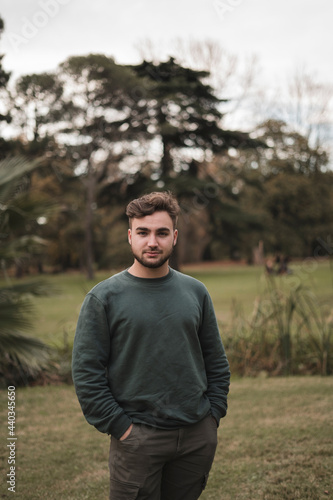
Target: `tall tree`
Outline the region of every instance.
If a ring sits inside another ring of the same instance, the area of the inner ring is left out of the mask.
[[[187,170],[193,159],[205,159],[210,154],[221,153],[231,147],[240,148],[253,146],[253,142],[247,134],[237,131],[224,130],[221,125],[222,114],[220,110],[221,105],[225,100],[218,98],[211,87],[203,81],[210,74],[205,71],[198,71],[179,65],[174,58],[170,57],[168,61],[157,64],[146,61],[136,66],[131,66],[142,79],[142,100],[144,104],[143,113],[140,118],[142,128],[146,127],[155,140],[159,139],[162,153],[159,173],[162,178],[169,177],[182,170]]]
[[[135,89],[138,85],[138,79],[131,70],[115,63],[113,59],[101,54],[91,54],[87,56],[70,57],[52,74],[26,75],[17,81],[15,98],[16,106],[16,123],[25,128],[25,136],[29,142],[29,152],[48,151],[48,158],[56,173],[67,179],[66,186],[76,186],[76,193],[69,194],[63,205],[76,205],[76,210],[67,209],[67,235],[71,242],[74,234],[84,250],[84,265],[88,277],[93,279],[94,255],[94,225],[98,208],[98,195],[100,191],[124,176],[122,164],[132,158],[139,155],[143,157],[146,151],[139,145],[140,136],[148,134],[144,131],[139,132],[132,119],[135,115],[138,107]],[[73,249],[78,245],[74,244],[72,253],[82,262],[81,256]],[[59,218],[65,218],[63,211]],[[83,243],[81,237],[83,233],[84,237]],[[65,230],[62,226],[60,233]]]
[[[142,79],[141,95],[143,104],[140,120],[143,127],[147,127],[152,136],[156,151],[159,144],[159,152],[151,162],[148,171],[150,179],[154,179],[157,186],[172,189],[177,195],[181,203],[184,221],[183,234],[193,232],[201,242],[200,249],[195,256],[189,248],[189,238],[180,236],[176,251],[181,260],[192,255],[197,259],[210,254],[205,249],[210,246],[217,224],[221,227],[221,221],[233,220],[233,226],[245,218],[249,219],[249,214],[245,213],[241,214],[235,196],[228,196],[228,188],[218,181],[221,176],[214,175],[209,166],[216,157],[226,155],[230,149],[243,150],[256,147],[259,141],[252,139],[247,133],[235,130],[227,130],[223,128],[223,106],[226,100],[217,97],[216,90],[206,83],[210,72],[196,70],[183,66],[172,57],[161,63],[144,61],[133,68]]]
[[[137,105],[134,91],[139,82],[130,69],[116,64],[112,58],[99,54],[91,54],[87,56],[70,57],[59,68],[58,77],[64,89],[64,94],[61,100],[61,119],[55,117],[59,147],[62,154],[70,160],[74,168],[74,174],[80,178],[84,187],[85,199],[85,229],[86,269],[88,278],[92,279],[94,258],[93,249],[93,223],[97,205],[97,195],[100,188],[112,183],[122,176],[121,165],[127,158],[132,156],[140,147],[138,141],[141,135],[145,135],[145,131],[138,131],[132,119],[136,112]]]
[[[280,120],[267,120],[256,128],[254,134],[261,142],[266,142],[269,147],[265,149],[258,149],[253,156],[254,162],[264,176],[269,177],[274,176],[280,173],[291,173],[305,175],[322,171],[328,165],[329,159],[327,150],[319,144],[311,144],[309,137],[298,132],[286,123]]]
[[[55,130],[51,128],[50,117],[61,119],[60,110],[60,104],[63,92],[63,88],[55,74],[51,73],[42,73],[38,74],[24,75],[17,80],[14,91],[12,91],[13,113],[13,126],[18,126],[20,130],[20,135],[25,141],[30,143],[30,153],[34,153],[40,154],[39,149],[47,150],[47,139],[53,137]],[[42,143],[40,148],[38,143]]]
[[[243,202],[248,206],[256,206],[264,214],[265,228],[261,235],[265,242],[266,250],[272,252],[281,252],[295,256],[309,256],[316,244],[316,238],[320,237],[324,238],[333,231],[331,215],[333,209],[331,192],[333,179],[332,172],[328,169],[329,157],[327,150],[322,146],[310,143],[310,138],[295,131],[283,121],[270,120],[260,125],[256,131],[257,137],[267,142],[269,149],[258,149],[247,156],[243,172],[244,178],[251,181],[252,188],[245,194]]]
[[[187,39],[177,38],[168,42],[167,45],[145,38],[139,42],[137,49],[142,59],[151,61],[157,64],[163,59],[163,55],[172,53],[178,63],[184,67],[188,66],[194,70],[206,71],[209,74],[205,80],[214,90],[217,97],[223,98],[228,96],[228,101],[221,107],[225,113],[223,122],[233,122],[239,124],[239,118],[237,121],[237,111],[241,108],[243,117],[246,110],[245,104],[251,97],[256,90],[257,83],[255,78],[258,78],[259,72],[257,65],[257,61],[255,57],[250,58],[246,57],[243,61],[236,55],[228,51],[216,40],[211,38],[199,39]]]
[[[31,160],[43,156],[42,167],[33,171],[30,175],[29,186],[31,193],[44,193],[51,199],[57,199],[59,210],[53,213],[51,219],[46,220],[38,226],[38,234],[48,240],[48,244],[44,254],[44,260],[55,269],[65,270],[69,267],[83,266],[83,247],[82,212],[83,208],[81,198],[82,187],[77,176],[73,172],[72,165],[63,150],[58,150],[56,135],[61,123],[62,97],[64,88],[55,72],[26,75],[19,78],[11,92],[13,122],[11,127],[16,131],[17,137],[12,142],[12,146],[17,154],[22,154]]]

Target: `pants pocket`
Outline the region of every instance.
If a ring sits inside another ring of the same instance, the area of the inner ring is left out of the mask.
[[[111,438],[109,461],[110,477],[111,480],[122,485],[130,485],[140,487],[144,483],[145,479],[149,473],[151,461],[145,442],[145,437],[141,430],[141,425],[135,424],[132,429],[132,431],[126,439],[122,441]]]

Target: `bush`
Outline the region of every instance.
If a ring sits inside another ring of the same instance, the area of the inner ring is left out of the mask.
[[[232,372],[241,376],[256,375],[263,372],[270,375],[309,374],[329,375],[333,373],[333,309],[320,303],[312,292],[301,285],[288,290],[278,278],[268,277],[265,291],[257,300],[250,319],[246,319],[240,306],[234,302],[232,319],[229,325],[224,325],[224,343],[230,362]]]

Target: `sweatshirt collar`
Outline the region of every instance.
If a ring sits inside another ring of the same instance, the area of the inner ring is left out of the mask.
[[[174,270],[173,269],[169,267],[169,272],[165,276],[158,278],[145,278],[137,277],[128,272],[129,268],[124,271],[125,276],[133,282],[150,285],[156,285],[164,283],[168,281],[172,278],[174,274]]]

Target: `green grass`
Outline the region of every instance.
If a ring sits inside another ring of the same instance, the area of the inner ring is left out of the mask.
[[[77,320],[81,305],[85,295],[96,283],[111,276],[115,271],[109,272],[97,272],[94,282],[89,281],[82,275],[78,273],[72,273],[48,276],[45,279],[61,292],[56,295],[49,297],[35,299],[36,313],[36,319],[33,330],[30,334],[51,344],[61,344],[65,334],[69,340],[73,339]],[[207,287],[212,297],[218,319],[223,323],[230,320],[233,305],[235,301],[241,305],[246,315],[250,315],[253,309],[256,298],[264,288],[266,279],[262,267],[254,266],[233,265],[229,266],[213,265],[209,267],[186,267],[183,271],[202,281]],[[309,287],[318,297],[322,301],[332,301],[333,289],[329,262],[325,261],[319,264],[313,258],[312,261],[304,261],[293,265],[295,273],[290,276],[283,276],[278,279],[292,287],[300,281]]]
[[[228,416],[220,422],[219,442],[215,459],[206,490],[202,496],[202,500],[318,500],[333,497],[333,407],[332,403],[333,379],[316,377],[295,377],[291,378],[255,379],[232,379]],[[82,414],[72,386],[24,387],[17,390],[17,426],[16,473],[17,477],[15,498],[19,500],[37,499],[46,500],[108,500],[108,455],[109,439],[87,424]],[[6,440],[7,392],[0,391],[2,431],[0,458],[2,480],[0,498],[13,498],[13,494],[7,491],[5,476],[8,470]]]
[[[213,265],[211,268],[205,269],[187,266],[186,272],[205,283],[212,297],[217,316],[222,321],[229,321],[231,310],[235,301],[241,305],[245,314],[249,315],[253,311],[255,299],[262,293],[266,285],[267,278],[262,266],[217,266]],[[332,284],[333,273],[328,261],[318,263],[315,259],[303,260],[291,266],[293,273],[290,275],[277,277],[281,284],[290,288],[294,287],[301,283],[306,286],[322,301],[330,301],[332,304],[333,288],[333,282]]]

